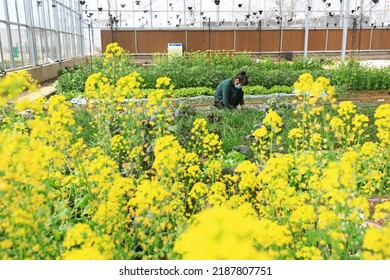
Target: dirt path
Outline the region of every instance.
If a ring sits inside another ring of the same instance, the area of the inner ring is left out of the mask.
[[[349,93],[341,97],[337,98],[337,102],[346,101],[352,101],[357,106],[380,106],[381,104],[390,103],[390,90],[381,90],[379,91],[357,91]],[[245,107],[259,110],[267,108],[267,103],[270,99],[262,98],[253,98],[253,96],[245,101]],[[214,107],[210,104],[213,102],[207,99],[192,101],[191,106],[196,110],[201,111],[208,110],[212,110]],[[280,98],[280,102],[285,103],[289,103],[295,98],[292,97],[288,98]]]
[[[383,103],[390,103],[390,90],[382,90],[380,91],[358,91],[352,92],[345,96],[338,98],[339,101],[350,100],[350,101],[354,101],[360,103],[376,104],[379,105]]]

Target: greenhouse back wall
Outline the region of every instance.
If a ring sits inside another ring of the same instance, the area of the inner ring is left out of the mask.
[[[156,53],[154,52],[167,53],[167,43],[181,43],[184,51],[227,50],[231,50],[237,52],[278,52],[282,51],[303,52],[304,48],[305,30],[290,29],[276,30],[238,30],[180,30],[176,31],[168,30],[119,30],[101,29],[101,35],[102,49],[104,50],[109,42],[116,41],[128,51],[134,53]],[[347,50],[377,51],[390,49],[390,40],[384,40],[384,38],[390,38],[390,30],[386,28],[376,29],[348,30],[347,39]],[[339,29],[318,29],[314,30],[310,30],[308,40],[308,51],[314,52],[341,51],[342,45],[342,35],[343,31]]]

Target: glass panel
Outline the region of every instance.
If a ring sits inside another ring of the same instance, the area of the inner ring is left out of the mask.
[[[70,31],[71,33],[75,33],[75,29],[74,28],[75,24],[74,24],[76,17],[76,15],[71,11],[68,13],[70,14],[69,19]]]
[[[68,28],[69,23],[67,19],[68,19],[68,14],[69,14],[67,10],[64,8],[63,12],[63,16],[62,21],[63,19],[63,31],[68,32],[69,30],[69,26]]]
[[[58,30],[61,31],[62,29],[62,8],[63,10],[62,6],[58,5],[57,6],[58,10],[57,13],[58,11],[58,15],[55,19],[56,23],[57,21],[58,26]]]
[[[33,17],[33,26],[37,27],[40,26],[40,18],[39,16],[37,3],[34,1],[31,2]]]
[[[38,26],[43,28],[44,26],[44,17],[43,19],[44,13],[44,9],[42,3],[38,8],[38,23],[37,21]]]
[[[60,7],[60,11],[59,15],[60,13],[59,20],[59,29],[60,31],[64,31],[65,29],[65,16],[64,9],[61,5]]]
[[[51,31],[52,48],[52,52],[53,58],[51,59],[55,60],[59,59],[57,51],[57,33],[53,31]]]
[[[11,1],[7,1],[9,14],[9,18],[10,22],[14,22],[17,23],[17,16],[15,0],[9,0]]]
[[[3,0],[0,0],[0,19],[6,20],[5,19],[5,9]]]
[[[49,12],[51,9],[51,3],[50,3],[46,0],[45,0],[44,13],[45,24],[45,28],[49,29],[50,27],[50,19]]]
[[[81,20],[79,14],[75,13],[74,16],[75,14],[74,29],[76,34],[80,34],[80,26],[82,19]]]
[[[62,59],[65,59],[66,58],[66,54],[65,51],[67,48],[66,42],[66,38],[64,33],[61,33],[60,38],[61,36],[61,51]]]
[[[64,39],[64,47],[63,51],[64,59],[70,58],[69,57],[69,48],[70,50],[69,44],[70,46],[69,41],[69,39],[68,34],[64,33],[63,35]]]
[[[48,14],[50,14],[49,19],[50,17],[50,27],[51,29],[55,29],[54,18],[54,13],[57,8],[58,11],[58,3],[55,7],[51,7],[50,9],[50,13]]]
[[[11,35],[12,46],[11,51],[11,55],[13,56],[14,60],[15,68],[18,68],[23,66],[22,59],[21,50],[21,46],[19,38],[19,30],[17,25],[10,25]]]
[[[47,43],[48,45],[47,31],[45,30],[41,30],[42,42],[43,54],[43,58],[44,62],[48,62],[47,57],[48,59],[48,48]]]
[[[25,27],[20,27],[21,43],[21,49],[23,56],[23,66],[28,66],[32,65],[31,59],[30,56],[30,47],[27,35],[27,28]]]
[[[0,23],[0,38],[2,50],[3,58],[3,62],[5,70],[11,68],[10,57],[9,44],[8,39],[6,26],[4,23]],[[3,65],[0,65],[1,69],[3,66]]]
[[[73,32],[73,31],[72,27],[73,28],[72,24],[73,18],[73,13],[71,11],[67,10],[66,12],[66,16],[67,30],[65,31],[69,32]]]
[[[54,17],[56,13],[58,10],[58,3],[55,7],[51,7],[49,12],[50,24],[50,28],[54,30],[55,30],[56,26],[55,25],[55,17]]]
[[[47,58],[51,58],[49,59],[54,60],[52,54],[52,49],[51,36],[50,31],[46,30],[45,32],[46,36],[46,44],[47,44],[46,48],[46,52]]]
[[[43,62],[42,49],[42,44],[41,40],[42,38],[40,29],[35,29],[35,37],[36,55],[37,63],[40,64],[44,63]]]
[[[19,0],[17,2],[18,15],[19,19],[19,23],[24,24],[26,24],[26,18],[24,2],[25,1]]]
[[[71,9],[73,9],[73,1],[69,0],[68,3],[68,5],[67,6]]]
[[[76,57],[76,44],[77,36],[75,34],[71,34],[72,51],[72,57]]]
[[[76,56],[81,56],[81,47],[80,40],[80,36],[75,36],[76,48]]]
[[[5,69],[5,65],[3,59],[3,54],[1,50],[1,48],[0,51],[0,70],[4,70]],[[2,47],[1,42],[1,38],[0,36],[0,49],[1,47]]]

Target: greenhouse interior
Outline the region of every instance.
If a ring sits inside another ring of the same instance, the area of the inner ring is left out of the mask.
[[[390,0],[33,0],[0,0],[0,260],[368,260],[390,260]],[[217,270],[215,275],[249,275],[248,266]],[[271,276],[271,269],[258,272]],[[382,276],[376,269],[373,275]]]

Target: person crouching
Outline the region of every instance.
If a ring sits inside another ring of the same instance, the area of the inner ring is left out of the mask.
[[[240,106],[244,105],[244,99],[243,97],[244,93],[241,87],[248,84],[248,79],[245,71],[243,71],[234,78],[230,78],[223,81],[218,85],[216,91],[214,95],[214,107],[221,108],[225,107],[229,109],[235,109],[239,104]]]

